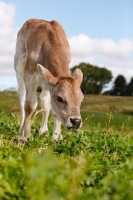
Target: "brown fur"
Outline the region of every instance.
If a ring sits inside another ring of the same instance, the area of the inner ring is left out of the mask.
[[[48,22],[44,20],[31,19],[31,20],[26,21],[23,26],[20,30],[18,34],[18,38],[21,34],[25,39],[25,45],[26,47],[23,46],[23,51],[30,52],[35,52],[27,55],[26,69],[27,67],[32,73],[35,69],[36,71],[36,66],[38,63],[44,66],[55,76],[60,77],[64,74],[64,76],[68,76],[70,73],[70,71],[68,67],[70,60],[70,51],[68,42],[66,38],[66,35],[63,29],[58,22],[54,21],[50,22]],[[32,65],[32,68],[29,66]]]

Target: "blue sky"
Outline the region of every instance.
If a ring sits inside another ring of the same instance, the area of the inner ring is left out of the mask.
[[[29,0],[25,1],[11,0],[0,1],[0,26],[4,28],[0,31],[0,88],[16,86],[15,74],[13,67],[13,58],[15,51],[15,44],[17,31],[28,18],[35,18],[44,19],[50,21],[54,19],[60,22],[66,32],[70,44],[72,59],[70,66],[71,67],[82,62],[88,62],[97,65],[106,67],[113,72],[113,76],[115,77],[119,74],[125,75],[128,81],[133,75],[133,5],[133,0],[70,0],[50,0],[46,1],[40,0]],[[12,76],[12,81],[7,77]],[[4,76],[6,81],[4,82]]]
[[[24,22],[25,21],[30,18],[38,18],[50,20],[55,19],[61,23],[64,28],[66,32],[68,37],[82,33],[86,34],[93,38],[109,38],[117,40],[124,38],[133,38],[133,0],[74,0],[51,0],[47,1],[39,0],[29,0],[25,1],[11,0],[6,0],[3,2],[9,3],[13,3],[16,8],[14,24],[17,27],[21,27]]]

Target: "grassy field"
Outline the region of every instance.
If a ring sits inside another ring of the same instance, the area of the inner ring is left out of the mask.
[[[102,200],[133,200],[133,118],[132,114],[133,104],[133,98],[127,97],[93,96],[91,95],[85,96],[81,109],[83,120],[83,127],[78,133],[68,132],[62,126],[63,141],[52,141],[51,137],[53,126],[53,122],[50,117],[49,126],[49,132],[39,137],[38,135],[38,131],[40,124],[40,116],[38,115],[32,122],[31,136],[28,142],[18,141],[17,140],[19,125],[18,105],[15,93],[0,92],[0,97],[0,200]]]
[[[120,130],[126,126],[128,126],[129,129],[133,129],[133,97],[116,97],[112,96],[92,95],[86,95],[82,104],[81,109],[81,113],[83,120],[83,127],[87,128],[92,127],[96,128],[100,126],[105,128],[108,126],[108,122],[110,119],[110,127],[113,127]],[[16,93],[12,92],[1,92],[0,95],[0,108],[4,110],[7,114],[9,114],[13,113],[17,115],[19,114],[19,111],[17,97]],[[40,106],[38,106],[38,109],[40,109]],[[38,97],[38,101],[39,103],[39,99]],[[39,118],[40,120],[40,116],[39,114]]]

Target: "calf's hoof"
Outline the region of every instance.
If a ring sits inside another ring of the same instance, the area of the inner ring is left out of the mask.
[[[28,137],[20,136],[18,136],[18,140],[20,140],[27,141]]]
[[[55,132],[52,136],[52,139],[55,140],[63,140],[63,138],[61,134],[59,135],[56,133]]]

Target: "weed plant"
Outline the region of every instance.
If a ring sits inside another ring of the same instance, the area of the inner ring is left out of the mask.
[[[128,122],[119,130],[111,126],[112,117],[112,113],[108,113],[106,116],[106,120],[104,128],[98,124],[81,129],[78,133],[68,132],[62,127],[63,140],[54,141],[51,139],[53,126],[52,120],[50,118],[49,127],[49,132],[39,137],[38,132],[40,122],[37,115],[34,116],[31,130],[32,134],[28,142],[21,141],[17,141],[19,125],[19,117],[16,115],[7,115],[1,109],[0,114],[0,199],[5,200],[87,200],[133,200],[133,131],[128,127]],[[87,118],[85,122],[87,124]]]

